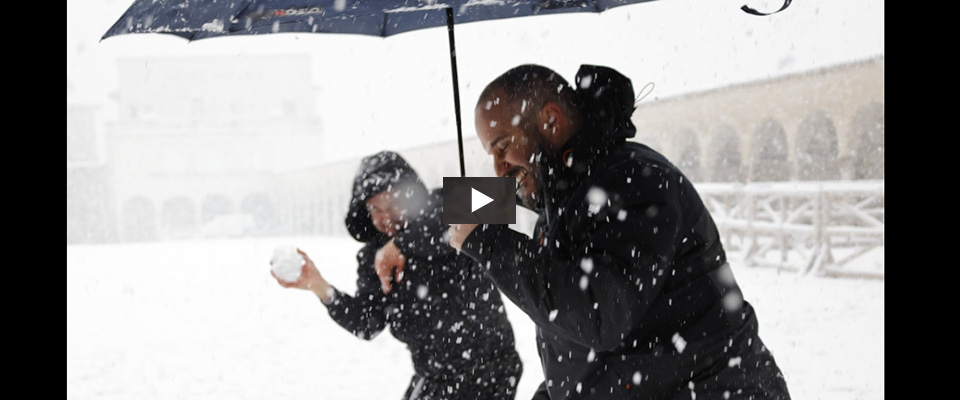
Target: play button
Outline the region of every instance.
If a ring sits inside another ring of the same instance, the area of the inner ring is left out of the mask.
[[[493,199],[485,195],[481,192],[472,188],[471,203],[471,212],[475,212],[479,209],[493,201]]]
[[[484,224],[516,224],[516,181],[512,178],[484,177],[443,177],[443,205],[442,218],[444,223],[449,224],[475,223]]]

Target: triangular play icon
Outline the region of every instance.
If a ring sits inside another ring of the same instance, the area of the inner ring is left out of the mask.
[[[479,209],[493,201],[493,199],[487,196],[481,192],[471,187],[471,212],[474,212]]]

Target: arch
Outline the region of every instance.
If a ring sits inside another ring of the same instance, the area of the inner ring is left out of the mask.
[[[854,164],[854,179],[884,179],[884,113],[883,104],[876,102],[870,102],[859,107],[854,116],[852,123],[852,138],[855,142],[851,153]]]
[[[267,194],[262,192],[255,192],[247,196],[242,200],[240,208],[241,213],[249,214],[253,216],[257,227],[257,232],[261,234],[266,234],[275,233],[279,226],[279,222],[274,207],[273,202]]]
[[[835,180],[840,178],[838,159],[838,137],[832,120],[821,110],[815,110],[810,113],[802,120],[797,132],[797,179],[802,180]]]
[[[706,179],[719,182],[736,182],[742,180],[742,166],[741,143],[739,135],[734,128],[728,125],[722,125],[713,129],[709,136],[707,148],[710,149],[704,154],[705,163],[707,167],[708,175]]]
[[[784,181],[790,178],[790,170],[788,162],[788,143],[784,128],[778,121],[772,118],[765,118],[758,125],[752,136],[750,156],[750,181]]]
[[[201,206],[200,213],[200,220],[201,224],[205,224],[211,221],[217,216],[230,214],[234,212],[234,206],[232,200],[225,196],[221,195],[208,195],[204,200]]]
[[[186,197],[174,197],[164,201],[161,210],[161,225],[167,237],[179,238],[189,236],[196,227],[197,223],[195,205],[193,201]]]
[[[691,180],[698,181],[701,179],[701,167],[700,150],[698,138],[695,132],[691,129],[687,128],[683,128],[676,133],[674,137],[674,143],[676,144],[677,154],[675,162],[676,166]]]
[[[123,203],[122,214],[122,235],[124,241],[151,241],[157,239],[156,211],[153,203],[145,197],[139,196],[128,199]]]

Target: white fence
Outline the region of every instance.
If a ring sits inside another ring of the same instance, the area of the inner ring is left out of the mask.
[[[724,246],[743,257],[740,261],[749,266],[768,266],[805,273],[833,276],[856,276],[883,279],[882,261],[873,268],[853,268],[869,254],[882,254],[884,243],[884,181],[827,181],[807,182],[799,181],[743,184],[733,183],[699,183],[697,188],[719,227]]]

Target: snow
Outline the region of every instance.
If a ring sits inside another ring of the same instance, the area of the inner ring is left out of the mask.
[[[194,399],[400,399],[413,373],[406,347],[387,333],[368,341],[358,339],[332,321],[317,298],[308,291],[281,288],[271,276],[269,262],[275,247],[297,245],[315,260],[322,275],[339,288],[351,293],[355,288],[355,253],[361,245],[347,237],[281,237],[269,238],[96,245],[67,245],[67,398],[88,400],[189,398]],[[736,264],[736,254],[731,254],[732,268],[746,298],[758,312],[761,338],[778,360],[794,399],[845,400],[875,400],[884,399],[884,280],[819,277],[767,268],[750,268]],[[528,399],[542,380],[532,321],[504,298],[525,370],[519,382],[517,399]],[[862,263],[883,263],[883,251]]]

